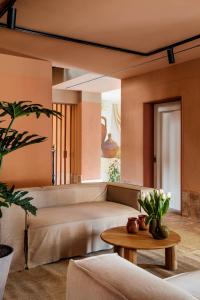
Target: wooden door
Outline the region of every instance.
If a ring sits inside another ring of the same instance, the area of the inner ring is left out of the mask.
[[[81,110],[82,108],[80,102],[79,104],[71,106],[71,161],[70,159],[71,165],[71,171],[70,182],[75,184],[81,182],[82,165],[81,154],[82,135],[81,132],[82,132],[81,127]]]
[[[53,109],[59,112],[61,112],[62,116],[60,119],[53,117],[53,142],[52,153],[53,167],[52,182],[54,185],[69,184],[70,182],[70,161],[71,127],[71,106],[66,104],[53,104]]]

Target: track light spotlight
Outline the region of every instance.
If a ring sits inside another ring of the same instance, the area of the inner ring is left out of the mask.
[[[173,48],[168,48],[167,51],[168,60],[169,64],[171,64],[175,63],[175,58]]]
[[[16,8],[12,7],[11,6],[8,10],[7,15],[7,24],[8,28],[13,29],[15,29],[16,21]]]

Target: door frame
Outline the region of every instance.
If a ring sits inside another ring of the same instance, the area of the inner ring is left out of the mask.
[[[157,104],[154,104],[154,186],[158,188],[160,188],[162,184],[161,180],[162,168],[162,156],[161,152],[162,152],[161,132],[162,128],[161,121],[161,117],[162,113],[176,111],[180,111],[181,113],[181,106],[180,101],[176,102],[169,102]],[[181,166],[181,162],[180,160],[180,164]]]
[[[181,208],[180,212],[182,215],[182,187],[183,177],[182,170],[183,146],[182,148],[183,142],[183,127],[182,129],[183,124],[182,117],[183,119],[182,108],[182,98],[179,96],[172,98],[167,98],[154,101],[154,100],[146,102],[143,103],[143,185],[148,187],[155,188],[154,183],[154,159],[155,161],[154,152],[154,106],[158,104],[160,105],[165,104],[172,104],[172,102],[179,102],[180,106],[181,122],[180,127],[181,125],[181,142],[180,149],[181,147],[180,154],[181,158],[180,167],[181,176],[180,177],[180,191],[181,199],[180,208]]]

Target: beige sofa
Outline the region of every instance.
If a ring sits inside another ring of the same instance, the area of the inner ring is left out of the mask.
[[[31,188],[27,189],[34,200],[31,202],[38,207],[37,216],[30,216],[26,221],[26,226],[28,233],[28,240],[27,244],[28,248],[28,264],[29,268],[56,261],[62,258],[83,255],[87,253],[110,248],[111,247],[100,239],[100,233],[104,230],[114,226],[125,225],[128,217],[139,215],[139,209],[137,199],[138,192],[146,189],[137,186],[122,184],[90,183],[92,184],[78,184],[50,187]],[[11,209],[3,211],[4,217],[1,221],[1,243],[5,243],[13,246],[15,251],[12,266],[12,270],[20,270],[24,268],[24,243],[25,217],[24,212],[17,207],[12,207]]]
[[[115,254],[105,254],[80,260],[71,260],[69,264],[67,276],[67,300],[139,300],[191,300],[200,299],[200,271],[182,274],[163,280],[144,270]]]

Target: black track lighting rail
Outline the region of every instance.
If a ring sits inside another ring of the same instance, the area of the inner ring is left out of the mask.
[[[9,8],[13,7],[13,6],[16,1],[17,0],[3,0],[1,4],[0,5],[0,18],[7,12]]]
[[[113,46],[94,42],[68,37],[61,35],[51,33],[27,28],[18,26],[15,26],[13,29],[16,31],[30,34],[40,36],[51,38],[68,42],[90,46],[96,47],[97,48],[101,48],[114,51],[135,55],[146,57],[160,53],[169,49],[177,47],[196,40],[200,39],[200,34],[190,37],[172,44],[167,45],[163,47],[147,52],[143,52],[135,50],[118,47]],[[9,28],[7,24],[3,23],[0,23],[0,28]]]
[[[173,49],[177,47],[196,40],[200,39],[200,34],[198,34],[180,41],[153,50],[148,52],[143,52],[135,50],[118,47],[113,46],[84,40],[65,36],[37,30],[32,29],[18,26],[16,26],[16,10],[13,6],[16,0],[4,0],[4,6],[0,7],[0,18],[7,10],[8,12],[7,24],[3,23],[0,23],[0,28],[5,28],[33,35],[46,37],[73,43],[99,48],[103,48],[103,49],[135,55],[146,57],[160,53],[166,51],[168,56],[169,63],[174,63],[175,61]]]

